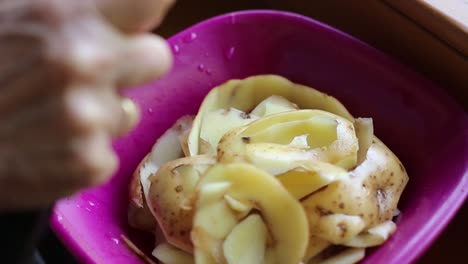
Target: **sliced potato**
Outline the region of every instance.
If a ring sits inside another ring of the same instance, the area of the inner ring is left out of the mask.
[[[218,143],[221,138],[225,133],[234,128],[242,126],[251,122],[257,119],[258,117],[251,115],[247,115],[246,113],[233,108],[227,109],[229,110],[220,109],[205,113],[202,119],[200,133],[200,139],[208,143],[208,148],[201,149],[200,154],[216,155],[216,151]]]
[[[350,240],[342,244],[347,246],[354,247],[363,248],[377,246],[383,244],[396,230],[396,224],[390,220],[383,223],[373,227],[354,237]]]
[[[164,264],[195,264],[195,262],[192,255],[178,249],[171,245],[167,243],[162,243],[155,248],[152,253],[153,256]]]
[[[240,161],[251,163],[275,175],[288,171],[290,166],[295,166],[309,160],[316,160],[333,164],[348,169],[355,167],[357,160],[358,143],[353,124],[342,117],[319,110],[299,110],[297,111],[280,113],[262,118],[238,129],[232,130],[221,139],[218,146],[218,161],[224,163]],[[302,147],[298,148],[290,145],[295,138],[305,134],[309,135],[307,139],[308,149]]]
[[[192,252],[192,244],[190,240],[190,233],[192,226],[194,192],[195,194],[195,187],[204,171],[215,163],[214,159],[208,156],[194,156],[181,158],[165,163],[157,172],[148,179],[151,181],[148,204],[159,225],[163,231],[168,243],[178,248],[188,252]]]
[[[409,176],[398,158],[374,135],[372,118],[354,118],[339,101],[312,88],[296,84],[276,75],[259,75],[240,80],[231,80],[213,89],[205,98],[195,118],[187,117],[180,119],[155,145],[152,151],[140,164],[131,183],[129,218],[131,225],[147,231],[152,229],[163,233],[153,254],[165,263],[230,264],[239,263],[254,264],[355,263],[363,258],[365,248],[383,244],[396,230],[396,225],[391,220]],[[151,219],[154,214],[157,224]]]
[[[311,232],[311,234],[320,237],[329,241],[333,241],[342,243],[346,242],[336,230],[340,230],[333,225],[327,226],[322,222],[334,215],[346,215],[356,217],[362,219],[364,226],[363,230],[387,221],[391,220],[395,211],[402,192],[408,180],[408,176],[400,162],[394,154],[381,142],[375,137],[374,142],[368,149],[366,159],[356,168],[350,172],[350,177],[337,181],[335,181],[301,201],[307,213]],[[343,222],[342,228],[348,231],[357,230],[358,222],[356,220],[356,228],[349,229],[351,221]],[[339,221],[335,221],[338,228]]]
[[[298,200],[300,200],[314,192],[336,180],[344,179],[348,177],[347,171],[339,167],[319,161],[309,160],[299,166],[282,174],[277,175],[277,178],[288,191]]]
[[[307,245],[309,233],[305,213],[299,202],[287,191],[275,177],[251,165],[243,163],[224,164],[211,167],[200,181],[197,189],[204,190],[202,186],[221,183],[229,183],[224,185],[230,187],[225,192],[218,201],[203,198],[204,194],[200,192],[197,196],[197,209],[195,214],[192,235],[195,248],[195,254],[209,255],[220,264],[227,260],[224,255],[220,256],[220,246],[224,243],[230,232],[226,232],[226,224],[220,225],[215,222],[227,220],[230,224],[235,215],[232,211],[204,209],[219,204],[228,204],[222,197],[228,195],[240,201],[250,201],[254,204],[254,208],[259,211],[272,238],[270,243],[265,250],[274,256],[275,263],[299,263],[304,255]],[[231,248],[242,249],[241,245],[236,246],[228,242]],[[236,255],[243,254],[237,251]],[[199,201],[205,201],[201,205]],[[236,227],[232,226],[231,231]]]
[[[254,115],[262,117],[274,114],[279,113],[295,110],[298,110],[299,108],[297,105],[289,101],[283,97],[276,95],[272,95],[260,103],[253,109],[251,113]]]
[[[357,216],[343,214],[337,213],[321,216],[315,225],[314,235],[323,239],[329,241],[334,244],[342,244],[351,239],[360,233],[366,227],[366,223],[361,217]]]
[[[190,155],[194,155],[199,154],[201,123],[205,114],[214,110],[235,108],[241,111],[248,113],[254,109],[261,102],[273,95],[282,97],[288,100],[302,109],[318,109],[333,113],[349,120],[353,122],[353,117],[340,102],[333,97],[306,86],[293,83],[282,77],[275,75],[259,75],[240,80],[231,80],[213,89],[205,98],[194,121],[194,125],[189,137],[189,145]]]
[[[155,219],[147,205],[148,193],[150,183],[148,179],[152,174],[156,173],[160,166],[166,162],[183,156],[183,147],[179,142],[179,137],[189,131],[192,125],[193,116],[183,116],[169,129],[160,137],[154,145],[150,153],[142,160],[133,174],[129,192],[129,200],[128,219],[131,226],[138,229],[150,232],[154,230],[156,223]]]
[[[240,263],[247,264],[256,264],[263,263],[267,240],[268,231],[261,217],[256,214],[252,214],[238,224],[226,238],[223,244],[223,249],[224,255],[228,264],[236,264]]]
[[[357,165],[361,164],[366,158],[368,149],[372,144],[373,138],[374,140],[373,124],[373,120],[370,118],[356,118],[354,124],[359,144],[359,149],[357,155]]]
[[[148,178],[153,174],[165,163],[181,157],[183,156],[183,148],[181,144],[180,137],[192,128],[193,116],[183,116],[168,130],[160,137],[154,145],[148,157],[147,162],[141,165],[140,176],[144,193],[148,194],[149,184]]]

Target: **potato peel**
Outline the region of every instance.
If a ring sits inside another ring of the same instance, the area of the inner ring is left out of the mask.
[[[159,139],[135,171],[130,185],[129,222],[135,228],[157,233],[157,246],[154,252],[157,258],[167,262],[206,264],[258,263],[263,264],[354,263],[364,258],[366,248],[382,245],[398,228],[392,220],[398,210],[397,205],[409,179],[404,166],[388,147],[375,136],[372,118],[354,118],[337,99],[312,88],[294,83],[277,75],[259,75],[240,80],[231,80],[216,87],[205,97],[196,116],[183,117]]]

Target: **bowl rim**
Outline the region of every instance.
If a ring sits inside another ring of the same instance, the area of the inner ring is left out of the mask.
[[[280,18],[287,18],[302,23],[312,25],[332,34],[341,42],[356,48],[365,50],[367,57],[379,62],[387,68],[398,68],[417,82],[426,83],[432,83],[433,82],[424,77],[416,70],[379,50],[367,43],[338,29],[309,17],[294,12],[268,9],[251,9],[224,13],[201,21],[169,37],[167,40],[170,45],[175,43],[175,40],[199,28],[235,17],[266,16],[276,16]],[[403,248],[402,256],[408,263],[416,261],[433,243],[442,233],[464,203],[468,195],[468,162],[466,162],[462,179],[453,191],[448,196],[445,203],[438,209],[434,215],[419,233],[425,240],[414,243]],[[79,237],[75,237],[72,233],[73,228],[71,224],[54,208],[51,216],[50,223],[51,228],[69,251],[80,261],[87,263],[97,262],[88,252],[94,251],[88,247],[85,242],[81,242]],[[448,95],[440,89],[439,89],[440,95]],[[467,146],[468,141],[464,143],[463,147]],[[465,115],[467,123],[468,121],[468,115]],[[453,104],[457,104],[453,99]]]

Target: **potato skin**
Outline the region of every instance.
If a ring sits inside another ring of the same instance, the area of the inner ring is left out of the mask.
[[[305,228],[309,230],[304,245],[303,263],[324,258],[331,254],[341,259],[350,252],[363,259],[365,248],[379,245],[385,242],[395,231],[378,232],[385,223],[393,224],[392,220],[402,193],[408,182],[408,175],[400,160],[374,134],[372,118],[354,118],[339,101],[312,88],[293,83],[279,76],[271,75],[260,75],[241,80],[231,80],[213,89],[204,100],[197,115],[186,131],[175,125],[181,157],[173,157],[167,153],[175,143],[165,144],[165,148],[152,151],[153,155],[159,155],[160,168],[151,175],[149,192],[147,182],[141,179],[139,169],[134,173],[130,189],[129,223],[133,226],[149,231],[159,233],[158,238],[194,256],[197,261],[209,255],[217,263],[225,263],[223,253],[219,251],[220,238],[216,246],[207,246],[213,237],[207,234],[217,229],[211,221],[195,221],[199,215],[211,215],[224,225],[235,221],[236,214],[222,214],[223,210],[216,207],[215,213],[200,213],[202,207],[196,202],[202,198],[200,187],[210,173],[217,168],[225,168],[216,176],[224,179],[232,166],[238,166],[234,175],[242,174],[241,166],[252,166],[268,174],[289,193],[306,215]],[[256,182],[251,177],[238,194],[252,187],[259,196],[251,202],[257,206],[243,214],[262,212],[262,217],[266,219],[258,202],[266,196],[271,196],[273,191],[260,191],[266,182]],[[252,120],[241,126],[228,118],[207,118],[215,111],[229,113],[233,108],[240,113],[239,117]],[[202,156],[211,160],[203,170],[197,169],[199,176],[195,176],[183,166],[199,167]],[[303,176],[284,179],[284,175],[294,170],[306,170],[312,179],[304,180]],[[284,105],[271,109],[282,110],[266,116],[259,114],[267,111],[266,106],[276,100]],[[268,250],[265,254],[266,263],[274,263],[277,259]],[[268,200],[264,205],[280,207],[281,202]],[[205,127],[217,131],[216,136],[206,136]],[[351,247],[341,254],[332,250],[336,247]],[[232,125],[220,132],[220,122],[226,122]],[[312,161],[324,163],[319,166],[304,166]],[[280,226],[289,225],[291,220],[286,218]],[[203,230],[194,224],[208,223]],[[222,205],[227,208],[230,203],[226,197]],[[224,134],[219,140],[211,140],[219,135]],[[268,223],[269,232],[275,227]],[[149,201],[145,201],[144,190],[147,194]],[[274,243],[270,234],[268,243]],[[144,159],[138,168],[143,167]],[[258,107],[259,102],[265,109]]]
[[[161,165],[165,162],[165,158],[161,158],[164,154],[168,155],[167,151],[163,149],[167,144],[161,142],[171,140],[175,142],[180,142],[180,146],[174,146],[171,156],[177,155],[179,152],[181,156],[187,143],[185,140],[192,125],[193,116],[183,116],[157,140],[152,149],[142,160],[137,167],[132,175],[132,178],[128,189],[129,201],[127,215],[128,221],[130,226],[137,229],[153,233],[156,227],[156,220],[147,204],[146,198],[144,192],[142,182],[141,183],[143,173],[147,174],[148,178],[151,174],[155,174]]]
[[[334,182],[326,187],[303,200],[302,203],[308,215],[310,229],[312,234],[325,239],[341,240],[339,238],[331,237],[331,230],[319,230],[318,224],[322,218],[334,214],[342,214],[360,217],[365,223],[366,229],[392,219],[395,212],[401,195],[408,181],[408,176],[403,166],[396,156],[378,139],[374,137],[374,141],[368,151],[365,161],[350,173],[349,179]],[[347,228],[342,228],[344,237]]]
[[[141,184],[140,177],[140,171],[143,163],[147,162],[148,154],[140,163],[135,172],[133,173],[131,182],[129,188],[129,201],[127,217],[130,226],[137,229],[144,231],[150,232],[154,232],[156,225],[156,221],[154,217],[149,209],[147,205],[146,200],[143,194],[143,188]]]

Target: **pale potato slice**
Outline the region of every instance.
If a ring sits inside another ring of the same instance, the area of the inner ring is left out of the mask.
[[[151,211],[163,231],[168,243],[178,248],[188,252],[192,252],[192,244],[190,240],[190,233],[192,225],[193,211],[193,203],[195,191],[195,187],[204,171],[216,162],[212,157],[199,155],[201,156],[197,156],[180,158],[166,163],[154,174],[149,179],[151,182],[148,198],[148,204]]]
[[[281,113],[264,117],[240,128],[232,130],[221,139],[218,146],[218,161],[223,163],[238,162],[249,162],[275,175],[288,171],[291,166],[295,166],[309,160],[317,160],[333,164],[348,169],[355,167],[357,161],[358,141],[354,129],[353,123],[339,116],[319,110],[299,110]],[[297,136],[308,135],[307,139],[308,149],[302,147],[298,148],[290,145]]]
[[[263,101],[254,108],[251,112],[251,114],[262,117],[278,113],[296,110],[300,109],[297,105],[289,101],[283,97],[276,95],[272,95]]]
[[[298,200],[300,200],[314,192],[336,180],[345,179],[348,177],[347,171],[337,166],[318,161],[310,160],[304,162],[298,167],[276,176],[277,178],[288,191]]]
[[[321,216],[315,224],[314,235],[323,239],[329,241],[334,244],[342,244],[351,239],[360,233],[366,227],[366,223],[362,218],[358,216],[336,213],[332,214],[326,215]]]
[[[147,162],[148,156],[146,156],[140,164],[137,169],[134,173],[130,184],[129,193],[129,204],[127,214],[128,221],[130,226],[140,230],[149,232],[153,232],[156,226],[157,226],[156,221],[150,210],[149,210],[143,190],[140,177],[140,170],[143,165]]]
[[[257,213],[249,216],[237,225],[234,228],[226,238],[223,244],[223,249],[224,255],[228,264],[236,264],[240,263],[247,264],[256,264],[263,263],[267,241],[268,231],[261,217]]]
[[[214,88],[205,98],[194,121],[194,125],[189,137],[189,145],[190,155],[194,155],[199,154],[200,135],[202,118],[205,114],[214,110],[235,108],[241,111],[248,113],[263,101],[273,95],[283,97],[299,107],[301,109],[318,109],[333,113],[349,120],[353,122],[353,117],[340,102],[333,97],[306,86],[293,83],[282,77],[275,75],[257,75],[241,80],[231,80],[221,85]]]
[[[224,165],[218,164],[208,169],[204,176],[200,181],[197,189],[201,190],[197,196],[197,205],[193,223],[192,237],[195,248],[196,261],[199,259],[197,252],[205,257],[209,256],[218,263],[225,263],[226,259],[220,247],[228,236],[227,224],[216,223],[227,221],[232,231],[235,227],[231,224],[234,218],[238,223],[236,216],[227,204],[223,197],[228,195],[239,201],[250,201],[254,204],[254,208],[259,211],[272,238],[266,249],[265,254],[273,254],[274,263],[299,263],[304,255],[306,250],[309,233],[306,216],[300,204],[281,184],[275,177],[249,164],[241,163],[233,163]],[[229,187],[221,192],[209,192],[210,199],[204,198],[203,186],[220,183]],[[216,193],[216,197],[221,197],[218,201],[213,201],[213,193]],[[221,206],[216,210],[211,210],[211,206]],[[206,262],[196,262],[202,264]]]
[[[356,168],[350,172],[350,177],[340,180],[335,181],[318,191],[309,196],[301,202],[307,212],[311,233],[326,240],[345,243],[346,234],[351,231],[357,228],[349,229],[349,222],[342,222],[347,224],[345,225],[346,232],[338,233],[336,231],[340,221],[335,221],[336,225],[325,226],[323,220],[335,215],[346,215],[360,218],[364,224],[364,230],[368,228],[385,222],[391,220],[395,211],[402,192],[406,185],[408,180],[408,176],[403,166],[396,156],[381,142],[375,137],[374,142],[368,149],[366,159]],[[340,237],[343,233],[345,237]]]
[[[409,180],[401,161],[374,135],[372,118],[353,118],[343,105],[334,98],[311,88],[293,83],[277,75],[259,75],[240,80],[231,80],[213,89],[205,98],[194,120],[179,120],[179,130],[172,128],[154,145],[152,152],[142,162],[131,183],[129,216],[133,221],[133,225],[145,230],[154,229],[155,221],[149,216],[154,215],[167,243],[160,244],[153,252],[168,263],[222,264],[245,263],[273,264],[324,263],[354,263],[364,258],[364,248],[383,244],[396,230],[396,225],[391,221],[402,192]]]
[[[164,243],[160,244],[153,250],[152,255],[157,259],[163,263],[161,264],[195,264],[195,262],[192,255],[185,252],[167,243]]]
[[[223,196],[225,197],[224,198],[229,207],[233,210],[236,215],[237,218],[240,219],[244,218],[253,208],[254,204],[250,201],[240,201],[237,199],[227,194]]]
[[[183,147],[179,141],[179,137],[184,134],[187,134],[191,127],[194,116],[183,116],[169,129],[161,136],[153,146],[151,151],[140,163],[133,174],[129,192],[129,197],[128,220],[130,225],[135,228],[146,231],[151,232],[154,230],[156,223],[155,219],[147,205],[148,193],[150,183],[148,179],[152,174],[156,173],[160,166],[166,162],[183,156]]]
[[[193,116],[183,116],[168,130],[157,140],[149,154],[147,161],[142,166],[140,172],[140,177],[142,184],[144,193],[147,194],[149,189],[149,183],[148,178],[153,174],[165,163],[178,158],[183,157],[183,149],[179,137],[191,129],[193,120]]]
[[[347,246],[363,248],[377,246],[383,244],[396,230],[396,224],[390,220],[383,223],[373,227],[354,237],[350,240],[342,244]]]
[[[232,108],[226,110],[224,109],[220,109],[207,112],[205,114],[202,118],[200,133],[200,139],[208,143],[209,147],[207,148],[201,149],[200,154],[216,155],[216,151],[218,143],[222,136],[231,129],[245,125],[257,119],[256,115],[247,115],[245,112]]]
[[[359,144],[359,149],[357,155],[357,165],[361,164],[366,158],[367,152],[372,143],[374,137],[373,126],[373,120],[370,118],[356,118],[354,124],[355,129]]]

